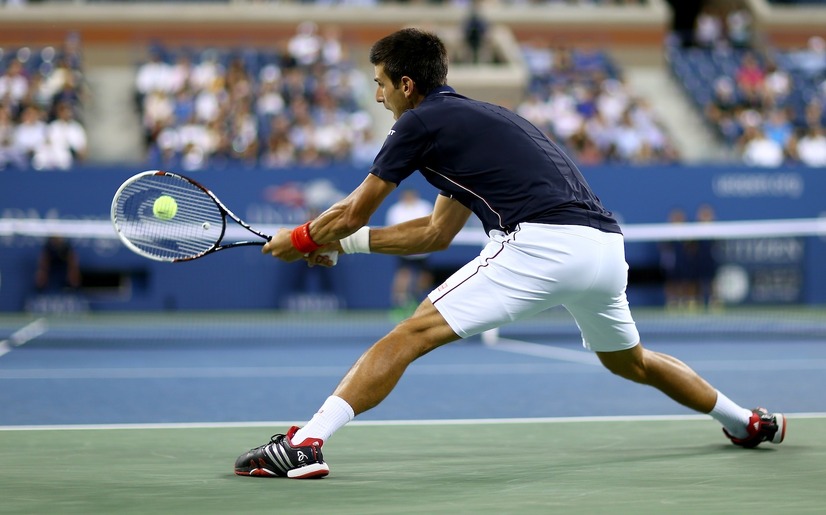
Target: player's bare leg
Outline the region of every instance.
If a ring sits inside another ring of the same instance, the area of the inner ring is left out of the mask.
[[[782,414],[773,414],[762,408],[748,410],[739,406],[713,387],[683,362],[669,355],[644,349],[641,344],[631,349],[615,352],[596,352],[605,367],[617,375],[630,380],[655,387],[679,403],[696,411],[710,415],[724,426],[724,433],[735,444],[744,447],[754,447],[765,441],[776,443],[782,442],[785,434],[786,420]]]
[[[443,345],[459,338],[429,300],[425,299],[411,318],[402,322],[365,352],[347,373],[333,393],[303,429],[293,428],[288,435],[292,443],[288,450],[315,446],[319,449],[323,442],[355,416],[374,407],[384,400],[394,388],[409,365],[418,358]],[[745,447],[753,447],[765,441],[782,443],[785,432],[785,417],[780,414],[772,414],[760,408],[749,411],[736,404],[714,388],[688,366],[672,356],[648,350],[638,345],[630,349],[614,352],[597,352],[599,359],[612,372],[626,379],[655,387],[679,403],[699,412],[708,414],[723,424],[725,434],[736,444]],[[246,455],[239,458],[245,467],[250,458]],[[319,471],[309,470],[313,474],[327,474],[328,468]],[[299,470],[290,474],[303,474],[305,470]]]
[[[630,349],[614,352],[597,352],[597,356],[607,369],[625,379],[655,387],[680,404],[702,413],[709,413],[713,409],[717,399],[717,391],[693,370],[681,361],[671,356],[643,348],[642,343]]]
[[[344,399],[352,408],[356,415],[378,405],[393,389],[409,364],[418,358],[442,345],[454,341],[459,338],[436,309],[429,299],[425,299],[410,318],[402,322],[365,352],[353,366],[342,380],[333,395]]]

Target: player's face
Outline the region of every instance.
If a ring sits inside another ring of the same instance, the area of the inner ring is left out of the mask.
[[[410,78],[403,78],[398,88],[395,87],[389,77],[385,74],[383,65],[374,66],[375,76],[374,80],[377,84],[376,97],[376,101],[383,104],[385,108],[392,112],[395,120],[398,120],[403,113],[414,106],[408,94],[410,86]]]

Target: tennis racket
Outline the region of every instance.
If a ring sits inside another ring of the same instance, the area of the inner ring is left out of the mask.
[[[111,220],[119,237],[126,247],[140,255],[157,261],[172,262],[190,261],[224,249],[245,246],[263,246],[272,237],[254,229],[231,211],[209,190],[194,180],[179,174],[158,170],[139,173],[126,180],[115,193],[111,208]],[[227,222],[228,218],[261,239],[223,242],[228,231]],[[156,203],[160,197],[172,197],[165,200],[165,211],[156,214]],[[334,251],[325,253],[335,264],[339,253]]]

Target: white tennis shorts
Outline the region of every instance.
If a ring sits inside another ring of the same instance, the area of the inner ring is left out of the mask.
[[[593,351],[618,351],[633,347],[641,341],[626,298],[628,265],[625,261],[624,240],[621,234],[607,233],[585,226],[523,223],[511,234],[494,231],[490,233],[491,240],[474,260],[465,265],[429,294],[429,298],[458,336],[465,338],[516,320],[523,319],[555,306],[562,305],[572,314],[581,332],[584,346]]]

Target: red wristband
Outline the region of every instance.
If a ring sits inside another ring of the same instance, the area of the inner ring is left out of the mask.
[[[291,240],[292,246],[302,253],[308,254],[322,247],[314,241],[310,235],[309,227],[310,222],[304,224],[295,228],[291,233]]]

